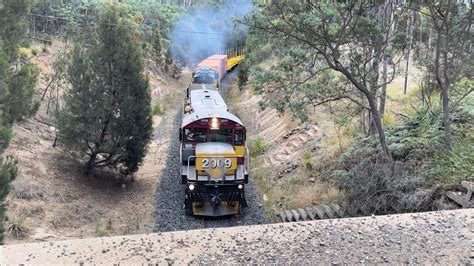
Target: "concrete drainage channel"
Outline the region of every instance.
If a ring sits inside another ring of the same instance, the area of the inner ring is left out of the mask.
[[[316,206],[314,206],[282,211],[277,214],[279,221],[284,222],[294,222],[315,220],[332,219],[349,217],[366,216],[371,214],[365,213],[361,210],[357,210],[349,213],[342,208],[337,204],[332,203]],[[448,191],[438,200],[434,203],[436,210],[449,210],[461,208],[473,208],[474,206],[473,194],[474,190],[474,182],[466,181],[462,181],[461,184],[465,191]]]
[[[282,222],[293,222],[314,220],[331,219],[338,218],[342,218],[346,216],[339,205],[332,203],[332,204],[316,206],[317,207],[308,207],[290,210],[283,210],[277,215]]]

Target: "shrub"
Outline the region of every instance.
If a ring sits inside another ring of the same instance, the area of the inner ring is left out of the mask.
[[[20,48],[19,49],[19,56],[22,58],[28,58],[32,56],[33,55],[32,50],[24,47]]]
[[[250,140],[249,150],[251,155],[259,155],[264,153],[267,147],[267,144],[266,144],[264,139],[263,138],[258,136],[258,137],[251,139]]]
[[[474,180],[474,138],[472,135],[470,138],[465,140],[465,142],[457,142],[450,151],[447,150],[436,153],[432,159],[424,166],[423,172],[428,180],[442,183],[447,185],[456,184],[463,180]]]
[[[17,182],[14,186],[14,196],[19,199],[24,199],[28,200],[35,199],[41,199],[45,197],[46,195],[44,187],[35,183],[33,183],[24,181],[22,182]]]
[[[385,113],[382,118],[382,122],[384,127],[389,128],[395,126],[397,121],[395,115],[391,113]]]
[[[349,209],[353,211],[361,210],[366,214],[382,214],[403,212],[426,211],[431,210],[432,202],[430,193],[423,190],[425,183],[423,179],[410,174],[408,169],[404,163],[398,161],[391,163],[380,162],[369,159],[363,159],[360,163],[348,172],[348,175],[341,175],[339,182],[340,187],[345,190],[346,202],[350,204]]]
[[[152,111],[152,115],[157,116],[165,115],[164,114],[165,109],[164,102],[162,100],[158,100],[153,104]]]
[[[306,151],[303,152],[301,158],[303,164],[306,169],[311,170],[313,169],[312,155],[311,152],[310,152],[306,150]]]
[[[31,51],[34,56],[37,56],[42,50],[43,49],[39,46],[33,46],[31,49]]]
[[[26,224],[26,217],[24,214],[20,214],[7,221],[7,231],[12,237],[17,238],[22,238],[26,236],[29,230]]]

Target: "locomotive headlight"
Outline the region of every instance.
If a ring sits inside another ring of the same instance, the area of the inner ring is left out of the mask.
[[[219,122],[217,118],[215,116],[213,119],[212,117],[211,124],[211,129],[219,129]]]
[[[241,189],[239,190],[243,189],[243,185],[241,184],[239,184],[238,187],[238,189]]]
[[[193,184],[190,184],[188,188],[189,188],[190,191],[193,191],[195,187]]]

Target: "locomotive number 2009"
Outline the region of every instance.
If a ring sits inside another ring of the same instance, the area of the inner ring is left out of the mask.
[[[231,168],[232,166],[232,161],[229,159],[203,159],[202,162],[202,166],[204,169],[215,168]]]

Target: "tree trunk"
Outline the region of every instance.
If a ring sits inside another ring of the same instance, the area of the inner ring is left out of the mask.
[[[449,90],[446,83],[445,88],[442,88],[442,96],[443,114],[444,134],[445,143],[448,149],[452,149],[452,142],[451,121],[450,115],[449,94]]]
[[[384,8],[384,19],[383,23],[384,27],[388,31],[385,41],[388,42],[387,51],[385,51],[383,56],[382,77],[382,85],[380,94],[379,99],[379,112],[381,117],[383,117],[385,110],[386,97],[387,85],[388,67],[388,63],[391,57],[390,53],[392,52],[392,46],[390,43],[392,37],[395,30],[394,15],[394,9],[392,1],[388,1]],[[387,19],[388,16],[388,21]]]
[[[406,29],[407,35],[407,51],[405,56],[406,62],[405,70],[404,89],[404,94],[406,94],[407,93],[408,77],[409,66],[411,50],[413,41],[413,28],[414,28],[416,11],[414,9],[411,15],[407,24],[407,31]]]
[[[369,103],[371,115],[372,115],[372,120],[376,129],[378,134],[379,140],[385,159],[391,161],[392,159],[391,153],[388,147],[385,134],[382,123],[380,115],[378,111],[377,106],[375,100],[374,101],[375,96],[371,95],[366,95]]]
[[[97,157],[97,153],[95,152],[93,152],[90,156],[85,168],[85,174],[88,175],[91,173],[95,166],[95,161]]]
[[[379,102],[379,112],[381,116],[383,116],[385,111],[386,94],[387,88],[387,82],[388,62],[388,56],[385,56],[383,63],[382,78],[383,85],[381,89],[380,97]]]
[[[444,135],[445,144],[448,149],[451,149],[452,145],[451,119],[450,118],[449,95],[449,81],[447,78],[443,81],[441,70],[440,60],[442,49],[444,53],[446,53],[445,48],[444,50],[447,40],[443,40],[443,28],[437,27],[437,36],[435,56],[435,70],[436,80],[438,85],[441,90],[443,113]],[[448,71],[446,68],[444,71]]]

